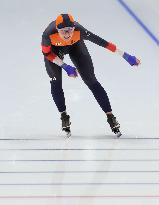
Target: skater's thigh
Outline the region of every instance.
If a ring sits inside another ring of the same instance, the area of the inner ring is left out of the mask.
[[[94,72],[94,68],[92,60],[87,48],[83,41],[80,41],[82,42],[76,44],[73,48],[69,54],[72,61],[80,74],[82,79],[83,79],[86,84],[91,84],[96,81],[96,78]]]
[[[54,77],[57,81],[61,81],[62,79],[62,70],[60,66],[56,65],[56,64],[51,62],[45,58],[44,59],[46,70],[50,78],[54,79]]]

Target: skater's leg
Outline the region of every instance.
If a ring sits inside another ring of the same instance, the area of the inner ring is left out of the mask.
[[[57,107],[59,112],[62,112],[66,111],[65,100],[64,93],[62,87],[62,72],[61,67],[57,66],[56,64],[52,63],[46,59],[45,58],[45,63],[46,69],[48,74],[51,79],[50,84],[51,82],[51,93],[54,101]]]
[[[94,82],[89,81],[89,84],[87,81],[85,82],[89,88],[92,92],[98,103],[102,109],[106,114],[111,113],[112,113],[112,111],[109,99],[106,92],[102,86],[98,81],[92,81]]]
[[[55,64],[50,62],[46,59],[45,58],[45,63],[46,69],[48,74],[51,79],[50,84],[51,82],[51,93],[54,101],[57,107],[59,112],[61,113],[62,129],[63,130],[67,132],[67,134],[70,134],[70,116],[67,114],[66,109],[64,93],[62,87],[62,72],[61,67],[60,67]]]
[[[91,57],[83,41],[73,46],[73,47],[70,53],[70,57],[72,61],[77,68],[79,73],[80,73],[81,77],[85,83],[89,88],[92,92],[95,98],[102,109],[105,113],[110,114],[111,114],[112,111],[109,99],[106,92],[102,86],[97,80],[94,73],[94,69]]]
[[[86,46],[85,46],[84,42],[80,42],[74,46],[70,53],[70,57],[72,61],[77,68],[82,78],[85,83],[89,88],[92,92],[98,103],[102,109],[107,115],[107,121],[109,124],[111,128],[114,133],[119,133],[119,129],[120,125],[117,121],[115,117],[112,113],[112,110],[109,99],[106,92],[96,78],[94,73],[94,69],[91,57],[88,51]]]

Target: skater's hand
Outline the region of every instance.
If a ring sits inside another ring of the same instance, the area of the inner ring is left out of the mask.
[[[139,66],[137,65],[141,64],[140,60],[138,59],[134,56],[129,55],[128,53],[124,52],[123,56],[122,57],[132,66]]]
[[[67,75],[70,77],[71,77],[75,78],[78,77],[78,73],[77,69],[76,69],[74,74]]]
[[[66,71],[69,77],[77,78],[76,77],[78,76],[76,68],[71,66],[64,63],[61,67]]]

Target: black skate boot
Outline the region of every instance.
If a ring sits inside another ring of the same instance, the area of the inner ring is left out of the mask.
[[[120,137],[122,135],[119,129],[120,127],[120,125],[116,119],[116,118],[113,114],[109,114],[108,116],[107,114],[107,121],[109,124],[111,128],[112,132],[113,132],[118,136],[116,137]]]
[[[71,126],[70,118],[69,114],[68,116],[66,112],[62,112],[61,114],[62,126],[62,130],[66,132],[68,138],[69,137],[71,136],[70,124]]]

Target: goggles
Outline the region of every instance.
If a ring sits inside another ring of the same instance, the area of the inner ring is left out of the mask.
[[[64,33],[68,33],[73,32],[75,27],[63,27],[65,28],[58,29],[57,28],[58,32]]]

